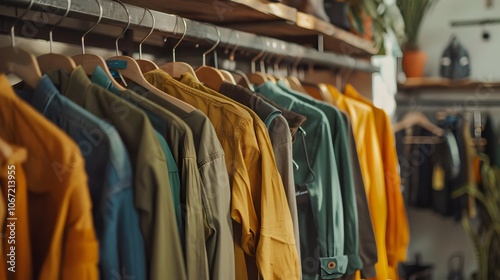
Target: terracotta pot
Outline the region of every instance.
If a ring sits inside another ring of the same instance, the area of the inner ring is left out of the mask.
[[[425,53],[419,50],[405,50],[403,53],[403,60],[402,58],[403,65],[403,69],[407,77],[421,77],[423,76],[424,68],[427,56]]]

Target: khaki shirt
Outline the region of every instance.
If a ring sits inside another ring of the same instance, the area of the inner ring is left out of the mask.
[[[128,87],[137,93],[161,107],[170,111],[183,120],[191,129],[193,135],[197,162],[202,184],[202,195],[203,203],[208,207],[205,210],[206,220],[208,228],[205,232],[205,242],[210,272],[210,279],[226,279],[230,280],[235,279],[235,272],[234,265],[227,264],[234,264],[234,248],[232,238],[232,224],[230,214],[230,203],[231,199],[230,186],[224,155],[224,151],[217,137],[216,131],[207,116],[199,110],[195,110],[191,112],[187,112],[179,108],[161,96],[148,91],[134,83],[130,83]]]
[[[195,280],[209,279],[208,263],[205,247],[205,240],[204,235],[200,234],[205,230],[204,226],[206,223],[204,215],[208,210],[203,208],[202,197],[202,189],[200,175],[197,168],[197,163],[196,154],[192,132],[188,126],[177,116],[147,99],[129,90],[118,93],[118,95],[136,105],[147,112],[151,120],[154,120],[153,125],[165,138],[179,168],[181,181],[181,202],[184,206],[181,211],[185,221],[185,253],[187,273],[188,279]],[[138,86],[133,88],[138,90]]]

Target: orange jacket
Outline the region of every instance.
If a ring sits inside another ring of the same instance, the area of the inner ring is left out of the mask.
[[[376,107],[373,103],[360,95],[351,84],[347,84],[345,90],[345,95],[351,97],[368,105],[372,108],[375,119],[375,124],[381,152],[384,171],[387,200],[388,213],[387,220],[387,229],[386,244],[389,267],[389,279],[398,279],[398,263],[406,261],[409,241],[409,229],[406,211],[400,185],[400,178],[398,170],[398,161],[394,137],[389,118],[385,112],[381,109]]]
[[[5,75],[0,75],[0,137],[7,142],[24,147],[28,152],[28,157],[22,167],[25,171],[28,194],[29,212],[23,217],[19,216],[20,212],[15,213],[22,219],[29,221],[29,236],[31,245],[32,267],[32,279],[80,279],[85,280],[98,279],[98,245],[95,235],[91,210],[92,208],[83,158],[77,145],[63,132],[28,105],[18,98],[11,88]],[[18,228],[15,236],[20,236],[24,234]]]

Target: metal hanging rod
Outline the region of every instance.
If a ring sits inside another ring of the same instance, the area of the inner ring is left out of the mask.
[[[221,34],[219,46],[235,45],[234,32],[238,32],[239,36],[238,48],[257,53],[264,49],[267,53],[279,55],[288,60],[295,61],[297,57],[302,57],[302,63],[311,63],[315,65],[331,68],[348,68],[369,73],[378,72],[379,68],[374,66],[368,61],[353,58],[348,56],[331,53],[323,53],[311,48],[288,42],[222,27],[217,27]],[[98,7],[95,0],[80,0],[72,2],[68,17],[76,19],[94,22],[98,17]],[[197,41],[204,40],[215,42],[218,36],[214,30],[213,25],[198,22],[186,19],[187,29],[185,40]],[[128,17],[123,9],[117,2],[109,0],[101,0],[103,11],[102,23],[121,26],[126,26]],[[181,19],[175,15],[152,11],[156,20],[155,32],[171,36],[179,36],[183,32],[181,27],[177,27],[177,33],[174,29],[175,24],[181,25]],[[61,15],[66,10],[67,0],[35,0],[32,11]],[[13,13],[19,9],[23,9],[28,6],[30,0],[0,0],[0,22],[3,17],[15,17]],[[144,8],[127,5],[131,18],[130,29],[148,28],[147,23],[140,23],[144,16]],[[274,49],[264,47],[264,42],[270,42],[274,45],[285,46]]]
[[[491,18],[489,19],[472,20],[452,21],[450,26],[455,27],[468,26],[481,25],[496,24],[500,24],[500,18]]]

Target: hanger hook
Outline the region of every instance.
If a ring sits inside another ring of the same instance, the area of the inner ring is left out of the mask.
[[[67,0],[67,5],[66,10],[64,14],[52,27],[49,32],[49,41],[50,53],[54,52],[53,51],[53,30],[62,23],[62,21],[66,18],[69,13],[71,5],[71,0]]]
[[[219,44],[221,40],[221,35],[219,29],[214,25],[210,25],[216,30],[218,37],[218,38],[215,44],[208,50],[204,52],[202,56],[203,60],[203,66],[206,66],[206,55],[216,49],[216,48]]]
[[[26,16],[31,9],[34,3],[34,0],[31,0],[28,6],[23,14],[19,17],[16,20],[11,26],[10,33],[11,31],[11,41],[12,47],[15,47],[15,33],[14,28],[17,23]]]
[[[255,73],[256,71],[256,61],[263,56],[265,51],[264,50],[264,42],[262,38],[263,37],[259,37],[260,40],[262,44],[262,49],[251,61],[251,73]]]
[[[265,52],[265,54],[261,57],[259,61],[260,67],[260,71],[263,73],[265,73],[265,59],[269,56],[269,52]],[[270,46],[270,42],[267,38],[266,40],[264,49],[267,51],[268,51],[268,47]]]
[[[185,19],[183,18],[180,19],[183,21],[184,28],[183,30],[183,34],[179,40],[175,45],[172,50],[172,52],[173,62],[176,62],[176,52],[175,52],[177,47],[178,47],[185,37],[187,33],[187,23]],[[176,23],[174,29],[175,33],[173,34],[176,34],[177,26],[177,22],[180,17],[178,16],[176,16]]]
[[[292,75],[297,76],[298,76],[298,67],[300,63],[303,59],[304,55],[303,55],[302,51],[301,51],[299,56],[297,58],[292,65]]]
[[[85,54],[85,36],[93,30],[101,21],[103,14],[103,8],[99,0],[96,0],[97,5],[98,3],[99,11],[99,17],[96,23],[95,23],[91,26],[89,30],[88,30],[83,34],[81,38],[82,48],[82,54]]]
[[[128,19],[126,27],[124,29],[119,35],[115,41],[116,52],[116,56],[119,56],[119,46],[118,44],[119,40],[125,33],[129,28],[131,21],[131,19],[129,11],[125,4],[119,0],[114,0],[117,2],[125,9],[127,16]]]
[[[237,39],[236,42],[237,42],[229,57],[230,61],[234,61],[235,54],[237,49],[238,49],[239,45],[238,43],[239,41],[239,36],[240,38],[238,31],[235,31],[235,35]]]
[[[151,10],[147,8],[145,8],[143,19],[145,18],[145,15],[146,11],[150,13],[152,20],[152,26],[150,31],[142,41],[140,42],[139,47],[139,59],[142,59],[142,45],[150,36],[153,32],[155,27],[155,23],[156,23],[155,17]],[[141,22],[138,24],[140,25],[142,21],[141,19]]]

